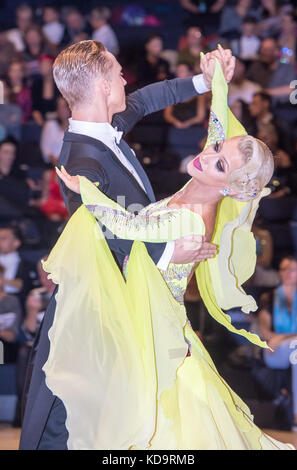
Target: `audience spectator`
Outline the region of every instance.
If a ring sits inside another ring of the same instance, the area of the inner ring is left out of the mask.
[[[258,132],[257,137],[265,143],[273,153],[275,166],[273,176],[269,185],[272,189],[272,193],[268,198],[278,198],[297,194],[297,174],[292,164],[291,159],[288,153],[280,147],[278,130],[272,122],[261,126]]]
[[[16,163],[17,142],[12,138],[8,137],[0,143],[0,217],[4,220],[21,217],[29,202],[30,192],[29,186],[26,184],[25,175],[18,167]]]
[[[21,4],[16,10],[16,28],[11,29],[7,31],[7,36],[8,40],[14,44],[15,48],[19,53],[25,50],[24,35],[27,28],[31,26],[33,22],[33,12],[31,7],[27,4]]]
[[[290,84],[296,77],[296,71],[294,65],[287,63],[282,63],[280,60],[280,50],[276,40],[269,38],[262,41],[260,49],[259,59],[253,62],[247,72],[247,78],[261,85],[261,86],[272,98],[272,99],[276,114],[279,114],[276,105],[287,104],[289,101],[289,96],[292,91]],[[291,111],[286,106],[286,112],[282,115],[284,116]]]
[[[62,44],[67,45],[84,40],[88,39],[91,35],[91,31],[90,24],[89,26],[80,11],[75,7],[70,7],[67,11],[65,15],[65,24],[66,22],[64,34],[62,41]]]
[[[261,0],[261,8],[262,6],[261,17],[262,21],[258,25],[258,35],[262,38],[274,37],[275,38],[277,37],[281,29],[282,15],[287,11],[291,9],[291,7],[287,5],[283,5],[281,1],[277,0]]]
[[[206,117],[205,104],[205,95],[200,95],[191,99],[186,102],[167,107],[164,111],[164,118],[167,123],[171,125],[169,128],[167,142],[168,140],[168,147],[182,158],[186,157],[190,154],[198,152],[199,142],[205,134],[205,129],[203,124]],[[176,78],[184,78],[193,76],[193,70],[189,64],[185,63],[180,63],[177,68]]]
[[[3,103],[0,107],[0,132],[3,133],[2,139],[6,138],[9,135],[13,136],[17,140],[21,140],[21,126],[23,118],[23,113],[21,108],[19,105],[12,102],[13,97],[11,97],[11,93],[10,89],[6,80],[2,80],[3,94]]]
[[[296,361],[291,361],[292,354],[297,345],[297,260],[292,257],[284,257],[280,263],[279,272],[281,282],[280,286],[271,293],[263,294],[261,300],[261,306],[258,316],[260,328],[263,339],[267,341],[269,346],[272,350],[264,350],[263,355],[264,361],[267,367],[273,369],[286,369],[291,368],[292,372],[292,387],[294,418],[294,425],[296,430],[297,424],[297,365]]]
[[[25,71],[25,66],[24,62],[17,60],[19,61],[14,61],[9,65],[7,75],[7,84],[10,90],[10,101],[20,107],[22,111],[22,124],[26,123],[31,117],[32,111],[32,100],[31,91],[27,84],[26,76]]]
[[[54,81],[52,67],[54,60],[52,56],[43,53],[39,58],[40,76],[34,77],[32,84],[32,116],[38,125],[42,126],[44,123],[48,113],[53,113],[55,110],[57,97],[59,93]]]
[[[20,232],[15,226],[10,225],[0,226],[0,263],[5,269],[5,275],[3,281],[3,289],[6,293],[18,295],[21,300],[25,300],[24,299],[33,286],[33,283],[36,278],[36,273],[31,264],[22,260],[18,251],[22,243]]]
[[[46,121],[43,127],[41,135],[40,146],[45,163],[52,163],[53,165],[57,165],[60,152],[62,147],[63,141],[64,133],[67,129],[69,125],[69,120],[71,113],[68,105],[65,99],[61,95],[56,102],[56,119],[50,119]]]
[[[41,184],[41,197],[30,201],[31,206],[38,207],[40,211],[44,213],[48,220],[54,222],[58,222],[63,221],[69,218],[69,214],[67,210],[61,193],[57,175],[55,169],[53,169],[44,171]]]
[[[242,24],[243,21],[246,16],[251,16],[256,14],[252,8],[252,0],[237,0],[235,7],[230,5],[225,6],[222,12],[220,25],[219,30],[221,36],[229,40],[237,39],[240,37]]]
[[[5,277],[5,270],[4,266],[0,265],[0,341],[3,342],[4,348],[4,362],[6,363],[15,362],[17,355],[17,339],[22,316],[22,311],[19,299],[15,295],[7,294],[4,289]]]
[[[187,13],[187,18],[185,22],[185,26],[191,26],[193,25],[205,28],[205,34],[209,35],[217,33],[220,21],[221,12],[227,0],[209,0],[205,1],[191,0],[180,0],[180,3]]]
[[[14,60],[18,58],[18,54],[13,43],[8,39],[7,34],[3,25],[1,23],[0,26],[0,76],[4,76],[7,72],[9,64]]]
[[[237,100],[241,100],[245,103],[249,104],[252,100],[255,93],[259,92],[261,89],[260,85],[247,79],[246,78],[246,67],[243,61],[237,58],[235,66],[234,74],[231,81],[229,85],[228,96],[228,100],[229,106],[232,106]]]
[[[200,28],[196,26],[192,26],[187,29],[186,39],[185,43],[186,47],[179,51],[177,61],[178,59],[178,63],[189,63],[195,72],[196,73],[201,73],[200,64],[200,56],[201,52],[206,52],[205,48],[202,47],[203,36]]]
[[[254,120],[255,129],[255,133],[264,125],[274,122],[274,116],[271,111],[271,97],[266,93],[259,91],[254,94],[252,100],[249,105],[249,111],[251,116]]]
[[[24,60],[26,64],[26,68],[27,76],[32,79],[36,76],[40,75],[40,58],[42,54],[50,54],[51,52],[49,45],[46,43],[46,39],[44,35],[40,26],[36,24],[32,24],[29,28],[26,29],[24,37],[25,45],[25,49],[22,54]]]
[[[154,82],[159,81],[166,79],[171,78],[170,71],[170,67],[168,62],[160,57],[163,47],[163,41],[162,37],[158,34],[153,34],[145,41],[145,56],[141,61],[139,65],[139,73],[138,78],[139,84],[143,86]]]
[[[241,34],[238,39],[231,40],[231,46],[233,53],[239,57],[244,60],[252,60],[256,58],[260,47],[260,40],[257,35],[257,21],[255,17],[251,16],[246,16],[242,22],[241,30]]]
[[[20,427],[21,423],[21,402],[24,389],[27,367],[31,350],[35,336],[41,323],[46,309],[55,288],[55,284],[49,279],[42,267],[42,261],[46,260],[47,256],[45,256],[37,263],[37,269],[40,287],[35,288],[30,291],[26,299],[25,308],[25,318],[21,326],[19,336],[19,347],[17,359],[16,375],[17,383],[17,390],[18,400],[14,422],[14,426]]]
[[[266,229],[262,221],[258,217],[254,223],[252,229],[256,242],[256,249],[257,259],[255,271],[253,276],[249,284],[258,288],[275,287],[279,285],[279,276],[277,271],[272,267],[274,247],[273,246],[273,239],[270,231]]]
[[[111,13],[109,9],[105,7],[97,7],[92,10],[90,16],[90,23],[93,29],[92,38],[93,40],[98,41],[104,44],[108,51],[117,56],[119,53],[119,46],[117,38],[113,30],[108,23],[109,18],[110,20]]]
[[[48,42],[51,46],[55,48],[60,45],[62,41],[65,27],[60,21],[60,14],[58,8],[52,5],[48,5],[44,7],[43,14],[43,20],[44,24],[42,28],[44,34]]]
[[[278,39],[278,43],[281,50],[281,54],[280,61],[286,63],[295,63],[296,59],[296,50],[297,28],[297,21],[296,16],[292,13],[288,12],[282,16],[281,25],[280,35]]]

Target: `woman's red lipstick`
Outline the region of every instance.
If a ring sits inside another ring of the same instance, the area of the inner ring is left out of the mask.
[[[203,171],[201,164],[200,159],[198,156],[194,161],[193,163],[194,167],[198,169],[199,171]]]

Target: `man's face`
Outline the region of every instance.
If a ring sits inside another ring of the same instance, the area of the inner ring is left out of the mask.
[[[16,20],[17,26],[21,31],[25,31],[31,24],[32,22],[32,12],[28,9],[29,10],[25,10],[17,12]]]
[[[162,51],[163,47],[163,42],[161,38],[155,37],[156,38],[152,38],[146,45],[146,50],[151,54],[156,57],[158,57]]]
[[[6,142],[8,143],[3,143],[0,148],[0,165],[1,173],[6,176],[9,175],[10,172],[16,157],[16,148],[14,144],[10,143]]]
[[[268,107],[265,105],[265,101],[258,95],[255,95],[252,100],[252,101],[249,105],[249,110],[252,117],[257,117]]]
[[[107,53],[109,56],[109,58],[112,62],[112,67],[106,79],[108,81],[110,88],[110,94],[108,98],[108,105],[110,112],[111,110],[112,115],[124,111],[126,108],[126,104],[125,87],[126,83],[127,83],[122,74],[122,67],[116,59],[111,53]]]
[[[11,229],[4,229],[0,229],[0,254],[8,254],[17,251],[20,245],[20,241],[16,238],[15,237]]]
[[[200,29],[197,27],[192,27],[188,29],[187,34],[187,38],[188,44],[190,47],[193,46],[200,46],[202,38],[202,34]]]
[[[268,64],[272,64],[278,57],[279,51],[276,42],[272,39],[265,39],[267,40],[263,40],[261,45],[260,52],[260,60],[264,63]]]

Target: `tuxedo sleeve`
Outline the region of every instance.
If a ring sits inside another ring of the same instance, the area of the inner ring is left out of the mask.
[[[83,167],[79,161],[64,165],[67,171],[71,175],[75,175],[86,176],[90,181],[99,183],[100,190],[108,196],[108,189],[109,185],[108,176],[100,164],[96,160],[92,159],[84,158],[84,165]],[[122,260],[125,256],[129,255],[132,247],[133,241],[120,239],[113,234],[103,225],[98,222],[100,225],[110,249],[114,253],[118,260]],[[162,260],[161,267],[162,267],[169,263],[168,254],[167,255],[168,249],[165,251],[167,245],[166,243],[145,243],[148,252],[155,264],[158,264],[164,252],[166,253]],[[67,209],[71,215],[81,206],[82,202],[80,195],[69,190],[61,180],[60,182],[61,188],[64,195],[65,202]]]
[[[126,110],[120,113],[114,115],[112,125],[125,134],[129,132],[137,122],[147,115],[160,110],[164,109],[169,106],[184,102],[193,97],[208,91],[208,89],[205,85],[202,74],[197,76],[188,78],[167,80],[155,83],[144,87],[134,92],[127,97]]]

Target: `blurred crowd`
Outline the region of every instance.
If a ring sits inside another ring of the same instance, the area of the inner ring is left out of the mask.
[[[259,311],[247,321],[246,316],[237,311],[229,312],[237,326],[256,330],[276,352],[259,357],[246,343],[230,339],[227,354],[231,364],[251,368],[260,388],[266,388],[259,370],[282,371],[279,380],[265,378],[266,385],[273,382],[271,398],[285,402],[290,396],[291,423],[297,422],[297,368],[289,359],[292,342],[297,336],[297,224],[297,99],[295,90],[297,83],[297,2],[281,0],[227,0],[199,1],[191,0],[122,2],[110,1],[104,7],[95,2],[32,2],[23,3],[14,0],[1,3],[0,44],[0,72],[2,100],[0,107],[0,339],[4,344],[4,362],[16,364],[18,396],[22,393],[28,354],[54,287],[42,269],[42,264],[69,218],[61,195],[55,171],[70,113],[67,103],[59,93],[53,79],[52,66],[56,56],[65,47],[80,40],[91,39],[101,41],[118,59],[122,65],[128,94],[138,88],[160,80],[189,77],[200,73],[200,55],[221,45],[232,50],[237,59],[234,76],[229,86],[229,106],[250,134],[264,141],[272,150],[275,160],[275,171],[270,183],[271,194],[262,201],[253,227],[257,251],[257,268],[246,289],[255,296],[260,306]],[[206,140],[211,92],[145,117],[128,135],[128,141],[147,170],[158,200],[178,190],[188,179],[186,168],[188,161],[202,149]],[[193,327],[205,342],[212,337],[205,322],[198,291],[190,284],[187,294],[186,304]],[[20,420],[17,410],[16,423]]]

